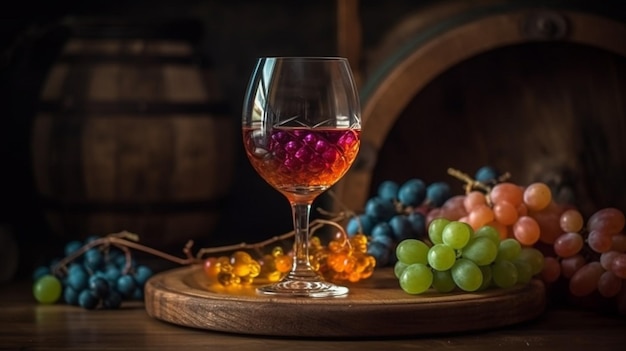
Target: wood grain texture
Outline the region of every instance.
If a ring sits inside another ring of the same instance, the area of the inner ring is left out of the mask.
[[[380,270],[369,280],[350,286],[350,294],[344,298],[319,299],[272,297],[257,295],[252,287],[230,290],[209,283],[200,267],[190,267],[164,272],[152,278],[146,285],[146,309],[149,315],[157,319],[188,327],[245,334],[299,337],[348,337],[426,335],[486,329],[503,327],[535,318],[543,312],[546,304],[546,296],[543,284],[537,281],[510,289],[495,289],[477,293],[458,293],[446,294],[428,293],[416,296],[406,294],[398,287],[397,280],[389,269]]]
[[[329,351],[414,350],[482,351],[489,350],[523,351],[532,350],[566,351],[577,350],[612,351],[621,349],[626,342],[626,319],[605,315],[593,310],[568,307],[561,304],[550,305],[543,314],[533,320],[504,327],[468,332],[451,332],[446,334],[391,337],[342,337],[338,338],[308,337],[269,337],[244,335],[184,327],[149,317],[142,302],[125,302],[120,309],[91,311],[61,303],[53,305],[38,305],[31,295],[31,281],[0,284],[0,350],[51,350],[88,351],[131,350],[135,351],[200,350],[240,351],[249,350],[325,350]],[[395,320],[382,319],[377,322],[382,327],[399,324]]]
[[[80,239],[93,234],[101,235],[126,230],[139,234],[144,244],[158,248],[180,247],[190,239],[203,240],[212,234],[222,212],[232,181],[236,140],[227,105],[219,91],[210,64],[201,65],[194,47],[186,40],[135,37],[121,38],[109,37],[103,29],[103,37],[93,38],[72,37],[66,43],[60,56],[51,69],[41,96],[41,111],[33,121],[32,160],[36,189],[41,198],[48,224],[55,235],[63,238]]]
[[[616,91],[608,93],[583,89],[596,87],[580,81],[577,71],[571,74],[562,70],[548,73],[565,73],[546,79],[540,90],[524,81],[534,78],[522,70],[511,72],[495,63],[481,76],[474,79],[466,89],[460,89],[454,78],[448,81],[440,105],[430,104],[425,97],[419,110],[411,109],[412,103],[431,87],[433,83],[448,72],[463,66],[467,61],[477,57],[486,57],[503,48],[522,47],[528,44],[569,45],[592,51],[604,51],[606,56],[626,57],[626,26],[622,23],[592,14],[565,10],[558,11],[568,22],[571,30],[559,40],[540,40],[527,36],[519,27],[534,9],[514,8],[508,11],[474,11],[472,16],[465,14],[470,11],[459,2],[459,16],[470,16],[456,22],[450,11],[428,10],[417,14],[416,21],[435,24],[417,26],[412,39],[388,53],[387,60],[366,77],[362,92],[363,114],[362,148],[368,151],[362,153],[352,168],[334,188],[338,200],[347,208],[360,211],[377,184],[376,171],[388,169],[389,162],[378,167],[379,160],[402,158],[388,172],[394,172],[399,169],[412,172],[410,176],[427,177],[426,171],[437,172],[437,177],[423,180],[431,181],[444,179],[447,166],[460,168],[470,162],[484,162],[485,158],[478,160],[474,148],[465,147],[468,142],[477,144],[478,151],[489,150],[498,153],[502,145],[473,133],[480,125],[471,120],[474,116],[464,110],[465,105],[453,103],[459,100],[477,108],[479,115],[481,108],[488,112],[492,102],[503,107],[498,116],[482,116],[500,120],[511,120],[511,115],[520,114],[514,102],[537,98],[522,111],[539,121],[547,112],[554,113],[551,117],[587,113],[580,110],[577,101],[585,101],[597,111],[605,109],[616,114],[605,113],[606,118],[620,121],[623,116],[623,106],[616,96],[623,92],[619,86],[623,76],[619,71],[606,83],[617,87]],[[489,83],[510,75],[512,79],[519,77],[514,83],[526,89],[521,96],[513,94],[501,96],[501,87],[478,89]],[[555,110],[549,96],[541,95],[554,86],[552,82],[568,88],[561,94],[574,103]],[[430,129],[420,124],[425,120],[440,120],[452,123],[452,129]],[[586,66],[582,74],[601,74],[611,69],[599,62],[597,66]],[[503,158],[526,153],[521,147],[511,153],[499,156]],[[387,142],[395,143],[399,151],[383,150]],[[393,132],[394,128],[402,129],[402,133],[410,137],[401,139]],[[457,120],[469,121],[472,130],[453,122]],[[461,134],[461,139],[448,140],[438,137]],[[623,131],[623,124],[616,123],[611,133]],[[487,102],[470,100],[477,96],[484,98],[495,97]],[[518,168],[530,168],[535,165],[518,162]],[[432,164],[431,160],[447,163],[442,168]],[[563,59],[577,62],[577,57],[571,55]],[[401,119],[411,120],[400,126]],[[396,177],[406,179],[406,173]],[[408,161],[413,167],[405,167]],[[600,87],[607,85],[594,83]]]

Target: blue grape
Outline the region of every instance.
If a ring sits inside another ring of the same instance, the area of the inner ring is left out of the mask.
[[[396,215],[389,220],[389,224],[392,229],[393,235],[395,240],[399,242],[400,241],[411,237],[413,232],[411,224],[405,215]]]
[[[70,266],[68,270],[68,274],[66,278],[66,285],[72,288],[77,291],[81,291],[87,287],[89,282],[89,275],[79,264],[75,264]]]
[[[347,234],[351,236],[360,233],[367,235],[369,235],[372,229],[376,222],[376,220],[370,216],[365,214],[363,214],[350,218],[346,226],[346,230]]]
[[[136,283],[135,278],[129,275],[122,275],[117,279],[117,283],[116,285],[117,289],[122,295],[126,297],[131,296],[136,287]]]
[[[143,300],[144,296],[144,292],[142,288],[141,287],[137,287],[134,291],[131,298],[134,300]]]
[[[65,286],[64,289],[63,294],[64,300],[67,304],[72,305],[78,305],[79,301],[79,292],[70,286]]]
[[[84,255],[84,261],[86,266],[92,269],[97,269],[102,265],[104,261],[104,257],[102,253],[99,249],[95,248],[90,248],[92,249],[87,250]]]
[[[417,212],[411,212],[407,217],[407,219],[410,224],[412,229],[415,234],[416,237],[426,236],[426,218],[423,213]]]
[[[89,288],[92,292],[95,297],[101,298],[107,295],[110,290],[110,286],[108,282],[105,278],[95,275],[90,277],[89,282]]]
[[[77,272],[81,272],[86,274],[87,272],[82,264],[74,262],[74,263],[69,264],[68,269],[68,274],[71,274]]]
[[[98,297],[93,294],[92,290],[88,289],[86,289],[81,291],[78,297],[78,305],[86,309],[90,310],[95,309],[98,305],[100,301]]]
[[[114,290],[111,290],[106,296],[102,298],[102,307],[106,309],[118,309],[121,305],[122,301],[122,297],[119,293]]]
[[[476,171],[475,176],[475,180],[481,182],[485,183],[492,182],[496,181],[498,179],[499,173],[494,167],[488,166],[483,166]]]
[[[382,236],[386,236],[392,238],[394,236],[392,228],[388,222],[379,222],[379,223],[375,225],[372,229],[371,236],[373,237]]]
[[[116,265],[112,263],[107,263],[105,266],[103,273],[105,278],[110,281],[116,281],[120,277],[122,272],[120,268]]]
[[[64,250],[65,256],[69,256],[79,250],[83,245],[83,243],[77,240],[73,240],[66,243]]]
[[[365,214],[366,214],[380,221],[388,221],[396,212],[395,206],[393,202],[379,197],[371,197],[367,202],[365,206]]]
[[[390,256],[391,256],[389,248],[379,242],[371,242],[368,246],[367,253],[375,258],[378,266],[386,266],[389,262]]]
[[[410,179],[401,186],[398,191],[398,200],[403,204],[407,206],[417,206],[423,203],[426,193],[426,188],[425,184],[422,180],[418,179]]]
[[[371,242],[375,242],[383,245],[389,249],[390,250],[394,247],[395,243],[394,239],[390,236],[382,231],[377,231],[376,234],[371,236]]]
[[[396,200],[399,188],[399,186],[396,182],[389,180],[383,182],[379,185],[378,192],[378,196],[384,199],[389,200]]]
[[[135,269],[134,276],[136,281],[138,285],[138,286],[142,287],[153,274],[153,271],[148,267],[144,265],[140,265]]]
[[[449,199],[451,195],[451,190],[449,185],[445,182],[436,182],[429,185],[426,189],[426,198],[430,204],[436,207],[441,207],[445,202],[445,201]]]

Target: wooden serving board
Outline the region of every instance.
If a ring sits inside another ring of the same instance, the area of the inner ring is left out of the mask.
[[[257,295],[253,286],[228,289],[207,280],[201,267],[191,266],[158,273],[148,281],[145,288],[145,306],[148,314],[157,319],[183,326],[211,330],[247,334],[298,337],[362,337],[424,335],[482,330],[506,326],[533,319],[544,311],[546,304],[546,292],[542,282],[534,280],[529,284],[508,289],[492,289],[477,293],[454,293],[442,294],[431,292],[419,295],[409,295],[400,289],[391,269],[380,269],[370,279],[354,284],[343,284],[350,288],[349,296],[338,298],[318,298],[284,297]]]

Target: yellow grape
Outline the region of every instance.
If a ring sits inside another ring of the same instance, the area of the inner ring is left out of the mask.
[[[270,254],[275,257],[284,255],[284,251],[281,246],[277,246],[272,249],[272,253]]]
[[[231,273],[232,271],[232,266],[230,262],[230,258],[226,256],[222,256],[217,259],[217,262],[220,272],[225,273]]]
[[[500,223],[506,226],[513,225],[517,220],[519,216],[517,208],[510,203],[506,201],[501,201],[493,205],[493,211],[495,220]]]
[[[559,224],[561,229],[565,232],[580,232],[584,224],[584,220],[582,214],[576,209],[568,209],[561,214],[559,220]]]
[[[220,271],[220,267],[219,267],[217,258],[215,257],[210,257],[204,260],[203,269],[205,274],[208,278],[217,279],[217,276]]]
[[[237,276],[240,277],[245,277],[249,275],[250,275],[250,264],[241,262],[237,262],[233,264],[233,268],[232,273]]]
[[[545,183],[537,182],[531,184],[526,187],[523,193],[523,200],[529,210],[534,211],[539,211],[545,208],[549,205],[552,200],[552,194],[550,189]]]
[[[293,263],[292,257],[288,255],[284,255],[275,256],[275,265],[277,270],[282,273],[286,273],[290,271]]]
[[[513,233],[515,238],[523,245],[530,246],[534,244],[539,240],[540,236],[540,229],[539,225],[535,219],[529,216],[521,216],[518,220],[513,227]]]
[[[343,251],[344,247],[344,244],[339,242],[335,240],[333,240],[329,242],[328,247],[329,251],[335,253]]]
[[[363,253],[367,252],[367,248],[368,240],[366,236],[362,234],[357,234],[350,238],[350,243],[352,246],[353,251],[361,253]]]
[[[468,214],[476,207],[480,205],[486,205],[487,203],[486,197],[484,193],[483,193],[479,191],[475,190],[470,192],[464,197],[463,204],[465,210]]]
[[[495,218],[493,210],[489,206],[485,205],[477,205],[469,212],[467,220],[471,227],[476,230],[488,223],[492,222]]]
[[[489,194],[492,204],[496,204],[502,201],[506,201],[513,205],[517,207],[523,203],[523,191],[521,187],[513,183],[507,182],[503,182],[495,185],[491,190]]]

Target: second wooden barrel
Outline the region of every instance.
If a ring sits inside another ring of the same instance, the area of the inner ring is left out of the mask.
[[[191,239],[201,240],[211,235],[222,211],[224,199],[228,194],[234,169],[234,134],[228,106],[221,95],[210,64],[201,59],[190,36],[179,35],[181,26],[100,23],[75,26],[58,59],[51,69],[41,94],[41,109],[35,119],[32,131],[32,156],[36,185],[47,220],[54,234],[66,240],[127,230],[139,234],[141,243],[160,249],[182,244]]]
[[[463,193],[462,183],[447,174],[448,167],[456,168],[471,175],[482,165],[491,165],[512,174],[512,180],[522,185],[543,180],[551,185],[559,199],[577,204],[586,215],[598,208],[615,207],[626,209],[624,179],[626,164],[624,156],[626,129],[626,19],[615,1],[603,2],[603,7],[587,1],[584,7],[565,0],[551,6],[541,6],[536,2],[511,0],[437,1],[407,16],[389,38],[390,45],[381,45],[381,53],[373,58],[372,67],[361,90],[363,106],[363,125],[361,151],[356,163],[337,186],[338,199],[350,209],[361,210],[383,180],[403,181],[415,177],[427,182],[448,181],[457,193]]]

